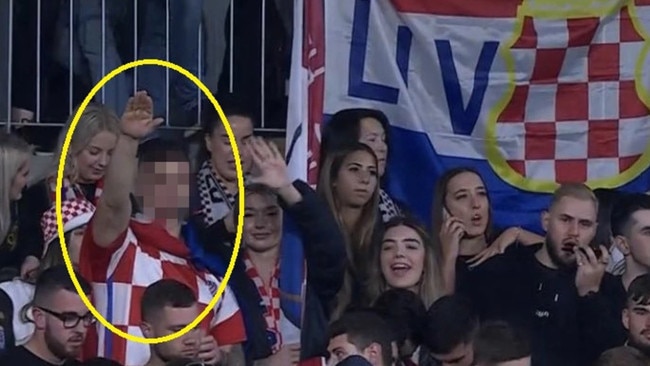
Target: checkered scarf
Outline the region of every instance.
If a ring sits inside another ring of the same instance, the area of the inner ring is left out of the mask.
[[[392,218],[401,214],[399,207],[395,204],[391,197],[382,189],[380,189],[379,200],[379,209],[382,216],[382,220],[384,223],[388,222]]]
[[[270,286],[267,287],[264,283],[248,254],[244,250],[243,254],[246,271],[247,276],[254,282],[261,297],[265,310],[264,314],[267,325],[267,331],[275,334],[275,342],[272,346],[272,351],[274,354],[279,351],[282,345],[282,339],[280,329],[281,308],[280,299],[281,291],[279,285],[279,275],[280,269],[277,263],[271,279]]]
[[[222,219],[232,210],[235,204],[235,196],[229,192],[219,177],[215,174],[210,160],[206,160],[202,165],[198,173],[198,188],[200,199],[200,211],[203,217],[204,223],[209,226]]]
[[[76,198],[88,199],[83,191],[79,185],[71,183],[69,179],[64,178],[62,184],[61,197],[62,201],[65,200],[72,200]],[[96,205],[98,199],[101,195],[103,191],[103,179],[96,182],[95,194],[91,202],[94,205]],[[55,202],[56,198],[56,179],[53,177],[48,180],[48,182],[51,202]]]

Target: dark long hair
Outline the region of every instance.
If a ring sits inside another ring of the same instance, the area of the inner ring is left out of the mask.
[[[471,167],[458,167],[447,171],[438,179],[434,193],[434,197],[431,214],[432,218],[431,232],[431,236],[437,256],[442,257],[442,248],[440,240],[440,232],[444,220],[443,215],[443,210],[447,207],[446,202],[446,198],[448,191],[449,182],[455,177],[463,173],[469,173],[474,174],[480,178],[482,182],[484,182],[479,172],[475,169]],[[488,213],[488,221],[485,234],[486,239],[490,241],[492,234],[492,211],[489,206]],[[488,204],[490,207],[490,198],[486,188]]]
[[[342,148],[359,142],[361,126],[361,119],[368,118],[376,119],[382,126],[386,134],[385,142],[390,154],[389,133],[390,124],[388,119],[384,113],[376,109],[360,108],[344,109],[334,114],[328,122],[324,124],[321,133],[321,138],[318,168],[322,169],[329,154]]]

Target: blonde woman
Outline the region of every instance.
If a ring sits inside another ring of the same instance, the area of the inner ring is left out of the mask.
[[[119,128],[120,120],[111,109],[99,103],[90,103],[81,115],[70,141],[69,148],[65,157],[64,174],[61,195],[62,200],[85,199],[94,205],[102,192],[104,174],[109,163],[120,132]],[[42,214],[54,204],[56,195],[56,179],[58,171],[59,161],[63,156],[63,144],[77,110],[75,110],[60,133],[56,150],[47,176],[29,188],[25,193],[25,204],[29,206],[30,215],[26,219],[27,224],[34,228],[32,236],[42,245],[43,239],[38,229]]]
[[[39,263],[40,251],[39,242],[31,240],[30,230],[27,225],[23,225],[24,214],[28,211],[21,202],[22,194],[27,182],[30,167],[31,149],[27,143],[15,135],[0,133],[0,169],[2,173],[0,177],[1,182],[0,195],[0,269],[6,275],[2,277],[12,276],[18,273],[25,275],[37,267]]]

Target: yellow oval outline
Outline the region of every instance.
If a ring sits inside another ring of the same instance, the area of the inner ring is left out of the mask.
[[[244,208],[244,194],[239,195],[238,205],[239,209],[237,229],[233,252],[224,277],[220,282],[216,293],[208,305],[194,321],[175,333],[166,336],[155,338],[149,338],[134,336],[124,332],[114,326],[99,313],[82,290],[72,266],[64,236],[62,216],[62,201],[61,196],[64,166],[72,135],[83,112],[96,94],[105,84],[121,72],[143,65],[154,65],[169,68],[180,73],[196,84],[208,98],[217,111],[224,124],[235,159],[238,188],[240,192],[244,192],[243,175],[238,146],[230,125],[219,104],[208,88],[194,75],[182,67],[171,62],[155,59],[143,59],[130,62],[120,66],[106,75],[97,83],[86,97],[78,109],[66,134],[58,167],[56,186],[55,206],[58,234],[66,267],[78,294],[88,309],[98,321],[113,333],[127,340],[142,344],[159,344],[177,339],[199,325],[208,314],[213,309],[225,290],[233,270],[237,258],[242,237]]]
[[[507,162],[499,150],[496,134],[497,122],[499,116],[506,107],[514,92],[516,84],[515,77],[515,61],[511,51],[512,47],[517,40],[522,31],[525,16],[530,15],[528,9],[521,5],[519,5],[512,38],[499,51],[508,71],[508,88],[504,95],[490,110],[486,130],[486,155],[488,162],[496,174],[506,182],[520,189],[534,192],[547,193],[553,193],[559,185],[554,181],[529,179],[516,172]],[[650,143],[648,143],[639,158],[625,171],[611,177],[589,180],[585,184],[592,188],[616,188],[628,183],[637,177],[650,166]],[[636,14],[636,5],[634,1],[624,0],[621,6],[627,5],[635,29],[644,40],[635,68],[635,84],[638,95],[645,105],[650,109],[650,92],[644,88],[642,80],[644,60],[648,57],[648,52],[650,48],[650,38],[635,18]],[[565,19],[576,17],[585,13],[576,14],[564,14],[553,17],[547,13],[542,14],[543,18]],[[620,11],[618,6],[615,10]]]

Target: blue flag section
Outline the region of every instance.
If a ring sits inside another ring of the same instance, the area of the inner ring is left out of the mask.
[[[650,1],[644,0],[576,1],[559,10],[551,0],[515,0],[493,1],[451,0],[430,1],[408,0],[300,1],[294,20],[300,25],[294,38],[288,133],[290,168],[294,176],[316,183],[320,127],[335,112],[348,108],[374,108],[386,113],[391,124],[389,154],[385,189],[429,225],[435,212],[430,212],[436,180],[448,169],[468,165],[480,171],[489,192],[496,227],[519,225],[541,233],[540,212],[547,208],[551,194],[560,183],[581,182],[593,188],[618,188],[625,191],[644,192],[650,190],[650,60],[649,53]]]

